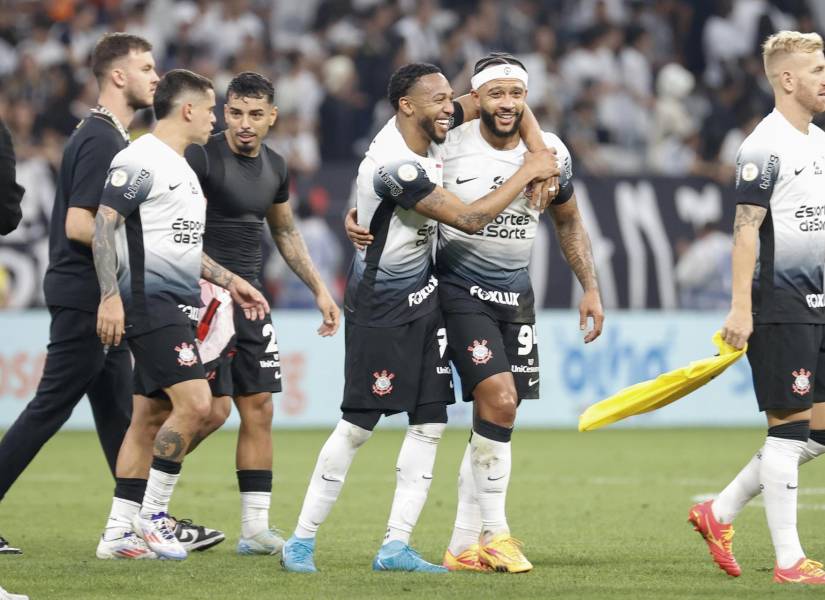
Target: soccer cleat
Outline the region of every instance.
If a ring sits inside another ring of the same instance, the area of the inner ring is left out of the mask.
[[[135,516],[132,523],[136,534],[145,541],[151,550],[155,552],[159,559],[182,560],[187,557],[187,552],[183,546],[176,538],[166,513],[162,512],[153,515],[149,518],[142,517],[139,513]]]
[[[692,524],[694,528],[706,541],[712,558],[717,565],[730,576],[736,577],[741,574],[741,569],[732,552],[732,540],[735,532],[732,525],[719,523],[714,516],[711,507],[712,499],[695,505],[690,509],[688,522]]]
[[[276,555],[280,553],[285,543],[278,530],[272,528],[260,532],[254,536],[247,538],[241,537],[237,545],[237,553],[241,555]]]
[[[446,549],[442,565],[450,571],[463,571],[488,572],[493,570],[489,566],[481,562],[479,556],[479,545],[475,544],[457,555],[453,555],[449,549]]]
[[[529,572],[533,567],[521,550],[523,543],[507,534],[500,534],[495,536],[479,548],[479,557],[480,561],[496,571],[514,573]]]
[[[194,524],[191,519],[184,519],[178,520],[170,516],[167,518],[172,522],[175,536],[181,544],[188,552],[195,551],[204,551],[222,542],[225,538],[225,534],[221,531]]]
[[[315,538],[297,538],[294,534],[284,545],[282,549],[281,560],[281,564],[288,572],[314,573],[318,571],[314,563],[314,554]]]
[[[0,536],[0,554],[22,554],[22,550],[18,548],[10,546],[6,539]]]
[[[773,581],[779,583],[796,583],[820,585],[825,584],[825,571],[822,563],[806,558],[802,558],[795,565],[787,569],[781,569],[777,566],[775,567]]]
[[[17,594],[13,594],[0,587],[0,600],[29,600],[29,596],[25,595]]]
[[[145,541],[136,536],[134,532],[128,531],[122,536],[109,541],[102,535],[97,547],[96,553],[97,559],[156,559],[157,555],[148,546]]]
[[[449,570],[444,567],[427,562],[414,550],[408,545],[398,540],[395,540],[381,546],[371,565],[374,571],[399,571],[412,572],[447,573]]]

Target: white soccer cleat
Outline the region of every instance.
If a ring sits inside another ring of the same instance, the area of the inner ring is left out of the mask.
[[[1,587],[0,588],[0,600],[29,600],[29,596],[25,595],[15,594],[10,593]]]
[[[249,538],[241,537],[237,545],[237,553],[241,555],[276,555],[280,554],[285,542],[278,530],[274,529],[264,530]]]
[[[133,527],[136,534],[145,541],[149,548],[156,553],[159,559],[182,560],[187,557],[187,552],[175,536],[173,527],[170,523],[166,512],[154,514],[149,518],[142,517],[139,513],[133,518]]]
[[[131,559],[135,560],[142,559],[156,559],[157,555],[148,546],[145,541],[138,537],[134,532],[128,531],[123,536],[110,540],[106,540],[103,534],[97,546],[96,555],[98,559]]]

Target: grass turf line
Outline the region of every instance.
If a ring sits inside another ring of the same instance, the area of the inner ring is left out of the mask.
[[[373,573],[369,566],[383,536],[395,483],[394,465],[404,432],[379,430],[358,453],[338,503],[320,532],[316,551],[317,577],[285,573],[273,557],[239,557],[234,552],[239,530],[239,500],[234,473],[235,432],[220,432],[208,440],[186,461],[172,504],[172,513],[226,531],[228,540],[208,552],[194,553],[183,563],[151,561],[98,561],[93,553],[109,509],[113,487],[94,433],[65,432],[50,442],[0,505],[0,533],[24,549],[24,556],[0,556],[0,586],[37,600],[84,599],[317,598],[761,598],[821,594],[821,590],[771,584],[773,554],[762,508],[747,507],[738,519],[734,549],[744,572],[738,580],[727,577],[712,564],[704,544],[685,522],[694,495],[718,492],[749,458],[765,434],[757,430],[618,430],[580,434],[572,431],[524,430],[514,434],[513,476],[508,497],[508,514],[513,534],[522,540],[535,571],[524,575],[458,573],[446,575]],[[291,534],[314,462],[329,431],[276,431],[272,523]],[[427,559],[439,563],[451,533],[455,507],[457,471],[467,437],[466,431],[448,430],[440,446],[431,494],[413,537],[413,545]],[[799,526],[803,543],[811,558],[825,558],[823,465],[814,462],[801,471]]]

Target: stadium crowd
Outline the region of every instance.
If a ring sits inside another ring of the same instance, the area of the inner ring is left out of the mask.
[[[530,73],[530,103],[544,128],[559,133],[570,147],[580,175],[702,175],[727,185],[732,180],[736,149],[762,116],[770,110],[771,95],[763,76],[758,43],[776,29],[823,30],[825,4],[811,0],[455,0],[305,0],[298,2],[271,0],[59,0],[41,1],[0,0],[0,116],[7,122],[16,143],[19,178],[27,190],[23,213],[48,215],[54,195],[54,180],[65,139],[94,103],[97,88],[87,62],[94,43],[104,31],[130,31],[151,40],[160,72],[184,66],[211,78],[220,94],[233,74],[249,69],[269,75],[275,82],[279,119],[267,143],[287,159],[293,182],[313,180],[322,165],[343,162],[353,166],[392,111],[385,99],[388,77],[399,65],[414,61],[434,62],[442,68],[458,94],[467,90],[473,61],[491,50],[506,50],[521,58]],[[324,217],[330,198],[303,193],[293,200],[305,222],[307,240],[326,279],[332,283],[344,270],[337,236]],[[270,279],[281,281],[279,306],[302,306],[308,299],[290,295],[292,276],[274,259],[268,270]],[[151,112],[146,110],[132,136],[151,126]],[[10,278],[0,269],[0,307]],[[25,234],[35,239],[39,225],[29,219]],[[330,244],[312,244],[312,238],[330,240]],[[223,119],[219,100],[217,128]]]

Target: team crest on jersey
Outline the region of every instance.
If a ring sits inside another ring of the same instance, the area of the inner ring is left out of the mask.
[[[493,353],[487,346],[488,341],[484,339],[480,342],[477,340],[473,340],[473,345],[467,348],[471,355],[473,362],[477,365],[486,364],[493,357]]]
[[[811,373],[803,368],[798,371],[793,371],[792,374],[795,378],[792,388],[793,392],[798,395],[803,396],[809,392],[811,388],[811,383],[810,379]]]
[[[379,396],[384,396],[392,392],[393,388],[392,381],[396,375],[390,372],[388,373],[385,369],[380,372],[374,372],[373,376],[375,380],[372,387],[372,392]]]
[[[179,365],[189,367],[194,366],[198,361],[197,355],[195,352],[194,345],[184,342],[174,348],[177,353],[178,351],[178,356],[177,360]]]

